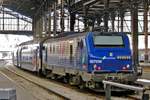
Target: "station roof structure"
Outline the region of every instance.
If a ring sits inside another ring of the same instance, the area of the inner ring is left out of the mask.
[[[132,10],[132,5],[136,3],[137,5],[138,3],[138,11],[143,12],[144,12],[143,1],[144,0],[63,0],[66,2],[65,6],[69,11],[69,12],[78,14],[80,17],[87,18],[98,18],[104,16],[105,13],[108,12],[109,12],[109,15],[112,11],[117,17],[117,13],[120,11],[121,12],[130,12],[131,8]],[[33,19],[36,14],[41,8],[41,7],[45,7],[47,3],[49,5],[53,3],[50,3],[56,0],[1,0],[0,3],[3,6],[21,14],[31,18]],[[64,1],[62,0],[57,0],[60,1]],[[86,11],[86,15],[85,13]],[[53,11],[53,8],[52,9]],[[113,12],[114,11],[116,12]]]
[[[109,12],[109,13],[114,11],[118,11],[120,10],[122,12],[130,12],[131,8],[132,10],[132,6],[134,3],[138,4],[138,11],[140,12],[144,12],[144,9],[142,5],[143,4],[143,0],[76,0],[78,2],[71,3],[72,8],[72,12],[76,12],[80,15],[84,17],[85,16],[84,13],[84,8],[86,11],[86,16],[90,17],[94,16],[94,17],[98,15],[104,15],[105,12]],[[73,1],[74,1],[74,0],[70,0]]]
[[[1,4],[0,2],[1,5],[14,11],[26,16],[32,18],[33,15],[36,11],[36,7],[37,7],[42,4],[40,3],[44,0],[1,0]]]
[[[91,14],[96,13],[96,14],[100,12],[102,12],[106,9],[105,6],[105,5],[109,5],[109,9],[111,10],[114,9],[118,9],[120,7],[125,8],[129,8],[129,6],[131,6],[133,2],[131,1],[136,1],[136,3],[141,4],[142,0],[66,0],[70,2],[70,5],[72,12],[77,12],[83,16],[83,8],[86,7],[88,8],[88,12],[86,13]],[[29,17],[32,18],[33,16],[36,12],[41,6],[44,2],[49,2],[54,0],[1,0],[0,2],[1,2],[0,4],[14,11],[19,12],[19,13]],[[107,2],[108,1],[110,2]]]
[[[32,30],[28,30],[28,28],[26,31],[27,25],[32,24],[32,18],[35,12],[35,8],[38,4],[39,2],[40,4],[39,0],[0,0],[0,9],[1,17],[1,21],[0,26],[1,24],[0,34],[10,34],[27,35],[33,35],[33,34]],[[16,23],[12,24],[11,22],[9,25],[5,23],[7,22],[10,22],[10,20],[14,22],[16,22],[16,20],[21,20],[21,23],[20,21]],[[15,27],[23,27],[19,29],[14,29],[13,31],[13,26]],[[3,11],[6,14],[4,15],[3,16]],[[19,24],[18,25],[20,26],[14,26],[15,25]],[[12,20],[15,19],[15,21]],[[9,18],[8,16],[9,14]],[[24,24],[24,26],[22,25]],[[4,27],[5,25],[5,29]],[[9,26],[10,26],[9,28],[8,26]],[[7,26],[8,28],[7,30]],[[24,23],[23,22],[24,20]],[[30,24],[27,24],[28,23]]]

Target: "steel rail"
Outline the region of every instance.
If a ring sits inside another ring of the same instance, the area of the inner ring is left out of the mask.
[[[47,91],[50,92],[54,93],[54,94],[59,96],[65,99],[66,100],[71,100],[71,99],[68,95],[68,97],[65,95],[59,93],[50,89],[51,88],[47,88],[39,83],[35,82],[32,80],[26,77],[25,77],[22,75],[14,71],[9,69],[10,68],[4,68],[7,69],[9,71],[22,78],[38,86],[41,88],[42,88]]]

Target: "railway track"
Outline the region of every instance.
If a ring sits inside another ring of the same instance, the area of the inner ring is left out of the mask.
[[[57,84],[57,82],[50,82],[50,80],[45,79],[32,75],[21,70],[17,69],[13,67],[7,67],[1,70],[1,71],[6,74],[8,74],[9,77],[13,76],[22,78],[31,83],[36,85],[41,88],[45,89],[45,90],[55,94],[56,95],[57,95],[62,98],[66,100],[100,100],[104,99],[104,96],[98,96],[87,92],[83,93],[83,90],[81,93],[79,89],[79,91],[74,89],[75,88],[70,88],[70,86],[67,87],[61,84]],[[10,75],[10,74],[14,74],[15,75]]]
[[[25,79],[27,81],[31,82],[31,83],[36,85],[41,88],[56,95],[62,99],[69,100],[103,100],[105,97],[104,93],[97,93],[89,91],[83,90],[78,89],[71,86],[65,85],[59,82],[58,84],[58,82],[54,82],[49,80],[38,77],[25,72],[17,68],[11,67],[7,67],[1,71],[4,73],[9,74],[9,73],[14,74],[18,77]],[[116,96],[116,95],[111,97],[113,98],[111,99],[116,100],[137,100],[139,99],[135,97],[137,96],[129,95],[125,95],[127,96],[122,95],[118,95]],[[120,96],[122,97],[119,97]]]
[[[4,68],[0,70],[0,73],[7,78],[18,87],[21,88],[27,92],[34,97],[35,100],[53,100],[57,99],[59,100],[63,100],[67,99],[63,97],[54,93],[55,92],[52,92],[41,86],[37,84],[35,84],[35,83],[28,80],[26,79],[28,78],[24,78],[22,77],[18,74],[14,72],[7,68],[8,69]]]

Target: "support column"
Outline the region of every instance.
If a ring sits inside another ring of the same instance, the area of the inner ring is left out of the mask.
[[[44,31],[43,36],[46,36],[48,32],[47,26],[48,24],[47,11],[44,11],[43,20],[43,33]]]
[[[112,24],[111,22],[112,28],[112,32],[116,31],[115,30],[114,25],[115,18],[115,14],[114,10],[111,14],[111,16]]]
[[[139,64],[138,57],[138,5],[139,4],[136,3],[132,4],[131,13],[131,19],[132,23],[131,21],[131,28],[132,40],[132,44],[133,48],[132,46],[133,52],[133,65],[135,69],[135,70],[137,74]]]
[[[75,20],[76,18],[75,13],[70,13],[70,31],[74,31]]]
[[[20,27],[19,21],[19,17],[18,15],[17,22],[17,31],[19,31],[19,25]]]
[[[98,27],[99,27],[102,21],[102,17],[100,16],[98,16],[97,21]]]
[[[43,34],[42,35],[43,29],[43,20],[42,15],[39,20],[39,38],[42,38]]]
[[[124,27],[123,29],[124,17],[124,10],[122,8],[120,12],[121,24],[121,32],[123,32],[123,31]]]
[[[49,12],[48,25],[48,35],[51,36],[51,7],[50,5],[48,12]]]
[[[88,29],[88,24],[87,15],[87,11],[86,6],[83,7],[84,17],[84,30],[87,31]]]
[[[65,27],[64,26],[64,0],[61,0],[61,19],[60,24],[61,28],[61,32],[64,32]]]
[[[55,2],[54,5],[54,9],[53,20],[54,18],[53,23],[54,21],[53,26],[53,32],[54,36],[56,36],[57,28],[57,11],[56,6],[57,8],[57,2]]]
[[[37,18],[36,16],[36,35],[35,33],[36,38],[39,38],[40,34],[40,24],[39,26],[40,22],[40,18]]]
[[[36,29],[37,31],[37,25],[38,23],[36,19],[36,17],[35,15],[33,19],[34,23],[33,21],[34,24],[33,25],[35,26],[31,26],[34,28],[32,28],[33,32],[34,36],[33,34],[34,38],[38,37],[36,36],[37,32]]]
[[[104,12],[105,10],[104,17],[104,31],[107,32],[108,32],[108,21],[109,15],[108,11],[109,5],[109,0],[105,0],[104,3],[104,10],[105,8]]]
[[[79,21],[80,23],[79,17],[79,15],[77,19],[78,19],[78,32],[80,32],[80,25]]]
[[[32,28],[33,34],[33,38],[36,38],[36,17],[35,16],[31,19],[33,19],[32,22]]]
[[[144,26],[143,26],[145,38],[145,62],[148,62],[148,16],[147,18],[148,14],[148,0],[144,0],[144,5],[143,3],[144,9]]]
[[[3,32],[5,29],[5,24],[4,17],[5,13],[4,12],[4,8],[2,8],[3,10]]]
[[[32,28],[33,26],[34,38],[39,38],[40,34],[40,16],[34,16],[33,20],[32,24],[33,22],[33,25]]]
[[[93,20],[92,18],[92,22],[91,25],[92,23],[92,27],[91,31],[95,30],[94,29],[94,25],[96,20],[95,17]]]
[[[118,33],[120,30],[120,22],[119,17],[120,19],[119,13],[118,11]]]
[[[88,21],[88,31],[93,31],[94,28],[95,18],[89,18]]]
[[[70,14],[68,14],[67,19],[67,31],[70,31]]]

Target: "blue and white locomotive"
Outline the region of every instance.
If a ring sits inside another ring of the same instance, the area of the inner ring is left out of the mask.
[[[36,57],[38,60],[38,66],[34,65],[35,69],[38,69],[37,72],[41,72],[46,75],[52,78],[64,78],[68,82],[73,85],[77,85],[82,87],[84,86],[90,88],[95,89],[99,88],[102,81],[103,80],[109,80],[121,82],[126,83],[134,82],[136,79],[135,71],[132,65],[132,58],[130,46],[128,36],[124,33],[101,32],[97,32],[77,33],[71,32],[70,35],[62,36],[48,39],[43,42],[43,41],[37,46],[33,46],[33,48],[37,47],[39,50],[36,51],[37,56]],[[25,52],[21,51],[21,55],[23,56]],[[21,59],[21,63],[25,62],[25,60]],[[30,58],[31,62],[33,59],[33,57]],[[25,65],[24,67],[29,67]],[[67,34],[69,33],[65,33],[63,34]],[[31,55],[33,56],[33,54],[29,54]]]

